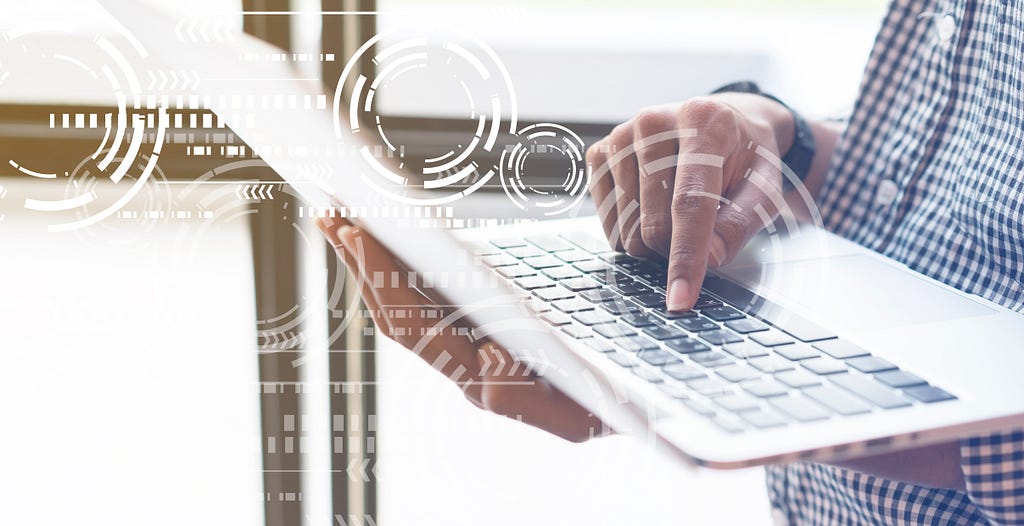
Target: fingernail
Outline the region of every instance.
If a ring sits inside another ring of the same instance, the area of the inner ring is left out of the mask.
[[[348,248],[350,248],[349,245],[348,234],[354,228],[350,225],[342,225],[336,232],[337,236],[341,243]]]
[[[718,234],[713,234],[710,246],[710,250],[714,265],[717,266],[723,264],[726,256],[726,246],[724,241]]]
[[[680,311],[689,309],[689,302],[690,290],[688,282],[684,279],[680,278],[672,281],[668,289],[667,302],[667,307],[669,311]]]

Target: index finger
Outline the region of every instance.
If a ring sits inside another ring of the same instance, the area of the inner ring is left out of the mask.
[[[693,145],[681,144],[674,189],[671,202],[672,232],[668,261],[668,271],[666,305],[669,310],[689,310],[697,300],[707,266],[708,258],[718,205],[721,197],[724,159],[722,155],[694,151]]]

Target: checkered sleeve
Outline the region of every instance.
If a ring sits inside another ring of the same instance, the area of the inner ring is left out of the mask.
[[[993,525],[1024,525],[1024,429],[1019,429],[1014,431],[964,439],[961,443],[962,467],[970,500],[980,509]]]

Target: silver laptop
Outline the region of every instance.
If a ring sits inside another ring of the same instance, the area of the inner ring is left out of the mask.
[[[285,101],[320,96],[303,82],[259,83],[245,79],[294,76],[283,63],[239,61],[243,54],[274,52],[264,44],[244,37],[230,44],[178,45],[173,31],[179,19],[134,0],[99,0],[165,68],[196,70],[211,108],[307,200],[311,211],[328,212],[335,197],[409,268],[433,278],[427,292],[443,297],[488,336],[528,363],[548,381],[600,416],[616,430],[642,436],[688,462],[720,469],[807,459],[831,460],[942,441],[1024,424],[1024,351],[1024,317],[981,298],[967,295],[912,271],[894,261],[809,225],[782,235],[762,234],[729,266],[708,274],[697,306],[690,312],[665,311],[665,268],[658,262],[637,259],[609,250],[596,217],[457,231],[435,226],[446,218],[416,216],[406,201],[385,197],[363,176],[368,169],[358,151],[367,145],[333,124],[334,110],[245,103],[268,98]],[[330,167],[331,177],[313,177],[310,165]]]

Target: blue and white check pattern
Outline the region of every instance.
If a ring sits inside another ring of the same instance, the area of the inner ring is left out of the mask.
[[[1024,311],[1024,3],[1020,0],[895,0],[883,23],[872,52],[854,111],[836,153],[820,205],[826,226],[837,233],[902,262],[924,274],[1017,311]],[[790,524],[986,524],[1001,525],[1024,524],[1024,430],[962,440],[962,463],[967,492],[922,487],[819,464],[800,463],[768,469],[768,486],[776,517]]]

